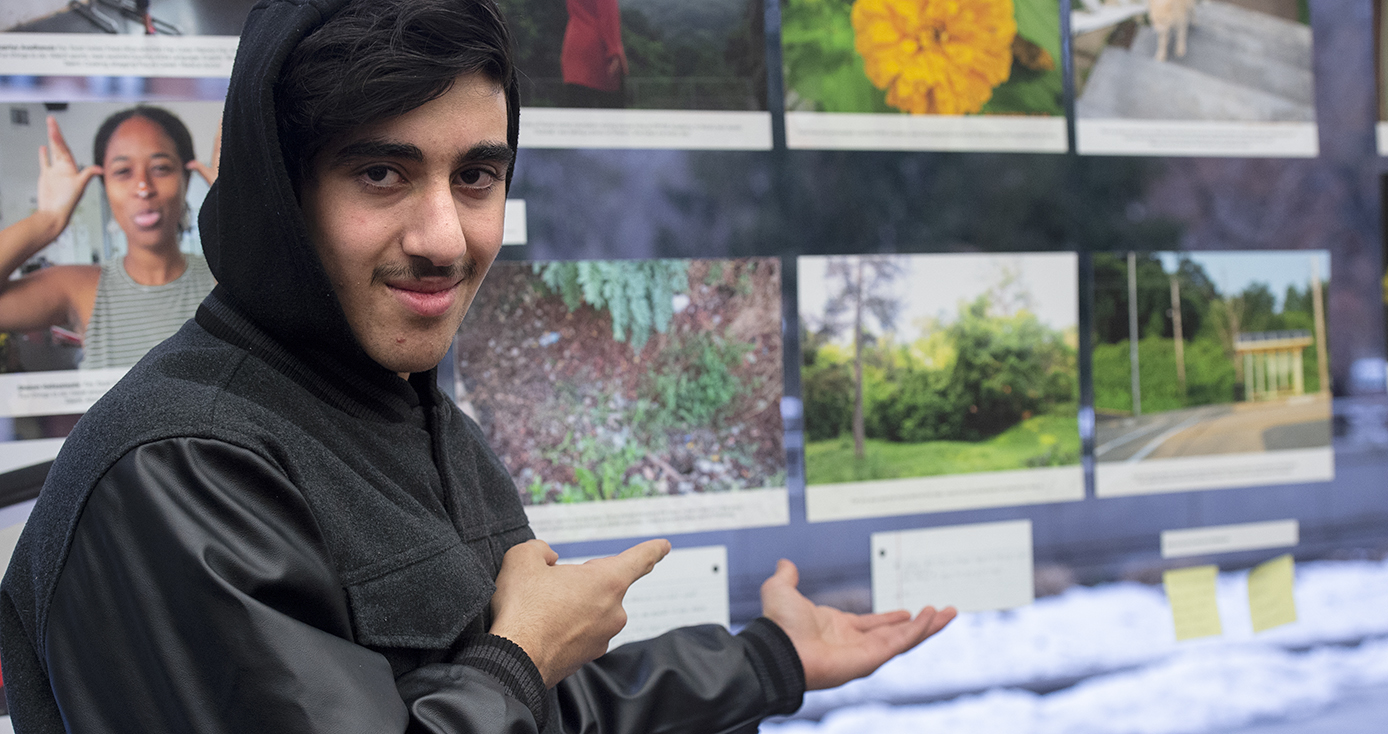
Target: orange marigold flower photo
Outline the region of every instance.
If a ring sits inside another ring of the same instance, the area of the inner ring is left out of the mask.
[[[1012,0],[856,0],[851,12],[856,51],[863,57],[865,74],[875,87],[886,90],[886,104],[909,113],[958,115],[978,112],[991,97],[995,87],[1008,80],[1013,59],[1011,48],[1017,30]]]

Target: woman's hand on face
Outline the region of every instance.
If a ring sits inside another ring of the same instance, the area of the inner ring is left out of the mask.
[[[55,216],[59,231],[66,226],[87,185],[92,178],[102,173],[101,166],[93,165],[79,169],[54,117],[47,116],[48,145],[40,146],[39,151],[40,166],[37,196],[38,211]]]
[[[220,121],[214,137],[211,166],[209,166],[195,159],[185,164],[188,170],[198,173],[210,185],[214,184],[218,176],[222,136]]]

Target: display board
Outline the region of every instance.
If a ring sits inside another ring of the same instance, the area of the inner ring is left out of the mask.
[[[801,258],[798,262],[802,400],[805,408],[806,509],[810,522],[1079,500],[1085,498],[1077,417],[1078,379],[1078,311],[1077,258],[1071,253],[1020,255],[886,255]]]
[[[966,613],[943,634],[868,679],[809,696],[798,721],[764,724],[763,731],[854,731],[966,721],[976,730],[1014,730],[991,700],[1040,730],[1214,731],[1266,718],[1308,717],[1388,682],[1382,671],[1388,597],[1388,398],[1384,398],[1384,163],[1374,154],[1384,115],[1380,2],[1284,0],[777,0],[505,1],[523,74],[521,148],[507,206],[506,243],[439,373],[440,386],[479,424],[511,474],[536,531],[570,561],[614,553],[646,537],[670,536],[676,551],[629,596],[632,624],[619,643],[692,623],[742,624],[760,614],[757,588],[782,556],[800,565],[801,589],[816,601],[859,612],[955,603]],[[148,24],[118,0],[24,1],[0,7],[0,228],[33,211],[37,155],[51,115],[83,164],[102,119],[139,103],[163,106],[187,123],[198,160],[209,162],[244,2],[153,0]],[[0,545],[10,548],[72,423],[123,372],[81,369],[83,329],[69,323],[0,334]],[[123,252],[119,213],[93,181],[67,229],[7,278],[57,266],[111,263]],[[1326,697],[1309,703],[1255,673],[1273,668],[1317,682]],[[207,187],[193,173],[184,198],[194,213]],[[181,231],[182,251],[197,253],[197,232]]]

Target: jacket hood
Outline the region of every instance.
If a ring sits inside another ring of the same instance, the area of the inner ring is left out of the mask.
[[[327,274],[309,240],[305,220],[294,193],[278,139],[274,90],[283,63],[299,42],[347,4],[348,0],[262,0],[251,9],[242,34],[224,107],[222,126],[223,151],[218,178],[207,196],[198,218],[205,258],[219,283],[212,296],[233,308],[289,350],[302,355],[323,354],[365,376],[394,376],[368,356],[354,337]]]

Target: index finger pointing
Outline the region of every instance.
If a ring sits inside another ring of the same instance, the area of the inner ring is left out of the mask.
[[[633,582],[649,573],[659,561],[663,559],[671,550],[671,545],[669,541],[664,539],[654,539],[633,546],[612,558],[622,563]]]

